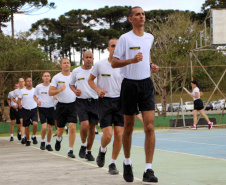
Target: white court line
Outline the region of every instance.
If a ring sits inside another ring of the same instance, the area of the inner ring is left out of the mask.
[[[45,150],[42,152],[47,152],[47,153],[55,155],[61,157],[74,161],[76,161],[84,164],[89,165],[93,167],[99,168],[103,170],[108,171],[108,169],[103,167],[101,168],[96,165],[83,161],[79,160],[75,158],[76,159],[70,158],[68,157],[63,155],[57,154],[53,152],[50,152]],[[134,177],[134,179],[142,182],[142,179],[140,179],[136,177]],[[41,149],[33,146],[28,146],[33,148],[39,150]],[[119,172],[120,175],[123,176],[123,173]],[[16,142],[16,144],[20,144],[21,146],[21,143]],[[7,140],[6,138],[5,140]]]

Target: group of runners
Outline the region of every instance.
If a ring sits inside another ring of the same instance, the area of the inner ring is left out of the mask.
[[[146,163],[143,176],[143,181],[148,182],[158,182],[158,178],[153,174],[152,165],[155,144],[154,121],[155,111],[154,86],[150,78],[152,72],[158,72],[158,66],[151,62],[150,52],[154,39],[151,34],[144,32],[145,14],[142,8],[138,7],[132,7],[127,18],[132,24],[133,30],[123,35],[118,39],[114,38],[110,39],[108,45],[109,57],[103,60],[96,62],[93,66],[93,53],[89,51],[83,52],[83,65],[70,72],[71,65],[69,60],[66,58],[61,59],[60,64],[62,71],[54,76],[51,81],[50,72],[45,72],[42,77],[43,82],[34,88],[32,88],[32,78],[26,78],[24,87],[24,79],[20,78],[18,84],[14,86],[15,90],[9,93],[9,102],[11,119],[17,122],[18,139],[21,139],[21,143],[30,146],[31,142],[29,134],[29,126],[33,124],[33,134],[31,137],[33,144],[37,144],[36,134],[38,123],[37,106],[42,127],[40,149],[51,151],[53,150],[50,144],[54,122],[56,119],[57,127],[55,150],[58,151],[61,149],[62,135],[68,122],[69,144],[68,157],[75,158],[73,148],[76,136],[76,132],[77,114],[81,125],[80,133],[81,139],[81,146],[79,152],[79,157],[91,161],[96,160],[91,151],[95,136],[95,127],[99,122],[103,132],[96,162],[99,167],[105,166],[105,157],[109,143],[114,135],[112,154],[109,165],[109,174],[119,174],[116,165],[116,161],[122,146],[123,145],[125,159],[123,163],[123,176],[126,182],[133,182],[134,178],[132,169],[131,150],[132,135],[135,121],[135,116],[139,110],[142,114],[145,136],[145,156]],[[47,142],[45,142],[45,137],[48,124]],[[56,113],[53,112],[56,105]]]

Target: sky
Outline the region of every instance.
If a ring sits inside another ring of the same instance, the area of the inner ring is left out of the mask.
[[[30,15],[16,14],[14,18],[15,20],[15,34],[22,32],[28,31],[31,27],[32,23],[34,23],[41,19],[48,18],[57,18],[67,12],[73,9],[85,9],[92,10],[102,8],[106,6],[138,6],[142,7],[145,11],[162,9],[163,10],[171,9],[178,10],[188,10],[196,12],[196,13],[201,12],[201,8],[205,0],[47,0],[50,2],[54,2],[57,8],[49,10],[44,8],[33,14],[35,15]],[[11,27],[10,23],[7,23],[8,27],[6,28],[2,28],[4,34],[11,35]],[[98,57],[99,59],[99,54]]]

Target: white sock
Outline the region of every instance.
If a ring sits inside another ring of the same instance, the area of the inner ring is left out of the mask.
[[[41,142],[45,142],[45,138],[44,140],[43,138]]]
[[[69,147],[69,148],[68,152],[73,151],[73,148]]]
[[[13,134],[11,134],[11,137],[13,137]]]
[[[95,127],[95,132],[97,132],[97,129]]]
[[[46,146],[51,144],[50,143],[50,142],[47,142]]]
[[[24,136],[22,136],[22,139],[26,137]]]
[[[37,136],[33,135],[32,134],[32,138],[35,138]]]
[[[86,154],[88,154],[88,151],[92,152],[90,151],[92,150],[86,150]]]
[[[87,146],[86,142],[84,143],[82,143],[81,146],[85,146],[86,147]]]
[[[101,151],[102,153],[106,153],[106,148],[102,148],[101,146]]]
[[[207,123],[210,124],[211,124],[211,122]]]
[[[124,162],[126,166],[127,165],[132,165],[131,158],[125,158]]]
[[[112,159],[111,158],[110,164],[114,163],[115,164],[116,164],[116,160]]]
[[[146,163],[145,168],[145,174],[147,170],[150,169],[151,169],[152,165],[152,163]]]
[[[65,126],[65,130],[67,130],[67,126]]]
[[[57,137],[57,141],[61,141],[62,139],[62,137]]]

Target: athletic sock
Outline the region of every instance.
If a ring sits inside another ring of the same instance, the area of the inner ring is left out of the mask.
[[[41,142],[45,142],[45,138],[44,140],[43,138]]]
[[[125,158],[124,162],[126,166],[127,165],[132,165],[131,158]]]
[[[103,148],[101,145],[101,151],[102,153],[106,153],[106,148]]]
[[[32,138],[35,138],[37,136],[33,135],[32,134]]]
[[[24,136],[22,136],[22,139],[26,137]]]
[[[89,151],[91,152],[91,150],[90,150],[86,150],[86,154],[88,154]]]
[[[68,152],[73,151],[73,148],[69,147],[69,148]]]
[[[21,132],[19,132],[19,135],[21,135]]]
[[[50,142],[47,142],[46,146],[50,145]]]
[[[145,168],[145,174],[147,170],[150,169],[151,169],[152,165],[152,163],[146,163]]]
[[[84,143],[82,143],[81,146],[85,146],[86,147],[87,146],[86,142]]]
[[[113,163],[116,164],[116,160],[112,159],[111,158],[110,165]]]
[[[62,137],[57,137],[57,141],[61,141],[62,139]]]
[[[13,134],[11,134],[11,137],[13,137]]]

